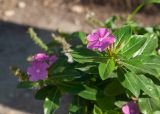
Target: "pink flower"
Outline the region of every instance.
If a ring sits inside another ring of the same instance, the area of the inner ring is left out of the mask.
[[[47,54],[43,53],[40,53],[36,54],[36,55],[32,57],[33,61],[44,61],[49,59],[49,56]]]
[[[47,68],[50,66],[46,63],[42,62],[39,62],[35,61],[37,62],[32,62],[31,66],[29,68],[28,66],[27,73],[30,75],[29,80],[34,82],[40,80],[45,80],[47,77],[48,73]]]
[[[92,33],[87,36],[87,39],[89,43],[88,42],[87,48],[90,49],[94,50],[96,49],[100,51],[103,51],[108,47],[115,42],[115,37],[110,33],[108,29],[104,28],[99,28],[99,29]]]
[[[133,101],[131,101],[129,102],[122,107],[122,110],[123,114],[140,114],[140,111],[137,104]]]
[[[34,82],[40,80],[45,80],[47,78],[48,74],[48,73],[47,69],[53,64],[54,64],[57,59],[58,58],[54,55],[53,54],[50,58],[47,54],[43,53],[39,53],[37,54],[31,58],[33,59],[30,67],[28,67],[27,72],[29,76],[29,80]]]

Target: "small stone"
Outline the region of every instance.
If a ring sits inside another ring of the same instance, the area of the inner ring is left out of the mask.
[[[84,8],[82,6],[78,5],[73,5],[75,6],[71,7],[71,11],[76,13],[80,14],[84,12]]]
[[[13,10],[6,10],[4,13],[5,16],[10,17],[14,15],[15,15],[15,11]]]
[[[18,7],[21,8],[25,8],[26,7],[26,3],[21,1],[21,2],[18,3]]]

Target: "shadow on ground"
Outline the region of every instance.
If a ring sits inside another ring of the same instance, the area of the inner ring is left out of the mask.
[[[9,68],[10,65],[16,65],[21,68],[25,70],[28,64],[26,61],[26,57],[31,54],[33,54],[37,52],[41,52],[38,46],[35,45],[29,37],[30,36],[26,33],[29,26],[20,25],[8,22],[0,21],[0,103],[4,106],[10,107],[14,109],[24,111],[30,114],[43,114],[42,102],[40,101],[34,100],[33,91],[29,90],[20,90],[16,89],[17,79],[10,73]],[[50,35],[51,35],[51,31],[37,28],[35,28],[36,31],[40,37],[42,37],[45,42],[49,42],[51,40]],[[2,110],[4,109],[1,109],[0,114],[9,114],[4,112],[7,112]]]

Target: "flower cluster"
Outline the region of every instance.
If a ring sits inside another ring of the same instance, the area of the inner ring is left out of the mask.
[[[115,36],[111,34],[109,30],[105,28],[100,28],[98,29],[94,32],[93,33],[88,35],[87,38],[88,42],[89,42],[87,46],[88,49],[92,49],[94,50],[96,49],[100,51],[100,52],[104,51],[107,47],[111,46],[111,43],[112,45],[115,41]]]
[[[28,67],[27,72],[29,75],[29,80],[34,82],[39,80],[43,80],[47,78],[48,73],[47,69],[57,60],[57,57],[54,55],[50,57],[46,54],[44,53],[40,53],[36,54],[34,57],[33,55],[31,65],[32,66]]]
[[[54,46],[59,46],[63,47],[59,49],[64,51],[59,51],[55,50],[59,57],[56,66],[54,63],[56,62],[57,58],[55,55],[50,56],[45,53],[39,53],[33,56],[29,66],[27,70],[28,76],[23,75],[27,73],[20,72],[17,77],[24,78],[27,83],[25,84],[34,84],[38,85],[40,92],[36,92],[37,98],[45,98],[44,104],[50,102],[50,104],[44,107],[48,108],[47,114],[49,114],[56,111],[60,105],[60,100],[63,94],[66,93],[73,94],[73,101],[78,101],[78,103],[71,104],[68,110],[69,113],[74,113],[87,114],[92,112],[96,112],[98,114],[106,113],[129,114],[139,114],[147,112],[147,107],[142,106],[147,102],[154,106],[152,107],[157,107],[160,100],[155,103],[149,102],[148,98],[154,99],[158,98],[158,94],[153,95],[150,93],[156,92],[159,87],[156,83],[152,83],[158,80],[159,73],[160,69],[159,67],[154,67],[154,65],[159,66],[160,64],[159,60],[160,50],[156,47],[157,45],[158,38],[155,34],[155,38],[151,37],[153,33],[149,34],[144,33],[139,35],[138,29],[126,24],[121,27],[115,28],[110,30],[106,28],[99,28],[93,32],[87,35],[83,32],[76,32],[72,34],[64,35],[58,37],[54,36],[53,37],[56,42],[52,44],[42,46],[39,44],[44,50],[48,52],[53,52]],[[76,37],[82,41],[80,44],[71,46],[68,42],[72,42],[71,40]],[[124,102],[131,99],[133,99],[120,107],[112,104],[115,104],[117,101]],[[110,102],[104,101],[104,103],[101,103],[101,99],[111,98]],[[148,91],[145,85],[148,85],[152,91]],[[133,97],[127,95],[129,90]],[[78,107],[74,111],[72,110],[75,106]],[[57,106],[53,108],[52,104],[56,104]],[[55,71],[51,66],[54,64]],[[145,92],[146,98],[142,97]],[[80,106],[84,105],[85,110],[83,110],[83,106]],[[42,84],[40,80],[44,80]],[[112,35],[112,30],[115,32]],[[107,108],[106,105],[111,105]],[[138,103],[140,98],[142,100]],[[36,36],[35,34],[30,36]],[[53,75],[53,78],[49,77]],[[133,89],[133,86],[137,86]],[[79,105],[79,103],[83,103],[83,104]],[[153,78],[149,78],[151,77],[156,76]],[[35,86],[30,85],[34,88]],[[115,88],[118,90],[120,91],[116,91]],[[44,49],[45,46],[48,47]],[[160,110],[159,108],[155,110]],[[157,53],[154,51],[157,50]],[[149,49],[152,47],[153,49]],[[146,57],[146,53],[148,54]]]

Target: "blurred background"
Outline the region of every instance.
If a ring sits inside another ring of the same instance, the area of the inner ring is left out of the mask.
[[[129,13],[139,4],[143,1],[141,0],[0,0],[0,114],[43,114],[43,107],[42,102],[34,100],[34,91],[20,89],[16,89],[16,85],[18,81],[14,76],[10,73],[9,68],[10,65],[15,65],[21,68],[25,71],[27,67],[28,63],[26,61],[27,56],[41,51],[29,38],[27,31],[28,27],[34,27],[39,36],[47,43],[47,42],[51,41],[51,33],[57,30],[70,33],[70,32],[79,31],[81,30],[86,32],[90,32],[94,27],[89,25],[87,19],[89,16],[95,17],[103,21],[109,17],[115,15],[120,17],[118,24],[122,23],[126,18]],[[135,19],[141,26],[154,25],[160,24],[160,5],[151,4],[144,7],[142,9],[135,17]]]

